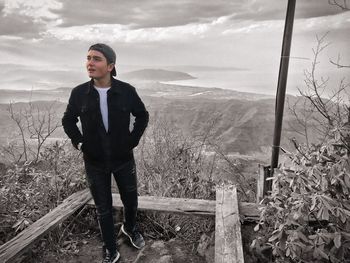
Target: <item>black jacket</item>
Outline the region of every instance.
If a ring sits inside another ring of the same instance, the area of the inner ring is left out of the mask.
[[[107,133],[109,140],[111,153],[110,160],[122,163],[129,160],[133,157],[132,149],[138,145],[139,141],[147,126],[149,118],[149,115],[143,103],[137,93],[134,87],[127,83],[112,78],[111,88],[107,91],[108,117],[109,129]],[[84,155],[84,160],[90,163],[104,163],[106,156],[101,141],[102,140],[100,130],[103,125],[99,102],[99,95],[97,91],[93,86],[93,79],[76,87],[72,90],[66,110],[62,119],[63,128],[75,147],[81,142]],[[129,132],[130,120],[130,113],[135,116],[135,120],[133,130]],[[78,117],[80,118],[82,134],[77,125]]]

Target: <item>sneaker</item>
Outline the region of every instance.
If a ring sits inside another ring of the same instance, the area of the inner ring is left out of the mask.
[[[116,263],[118,260],[120,256],[120,253],[117,251],[116,250],[114,254],[110,253],[107,249],[106,252],[105,251],[102,263]]]
[[[121,227],[121,229],[122,233],[128,237],[131,243],[135,248],[140,249],[145,246],[145,242],[141,234],[136,230],[132,232],[127,231],[124,226],[123,224]]]

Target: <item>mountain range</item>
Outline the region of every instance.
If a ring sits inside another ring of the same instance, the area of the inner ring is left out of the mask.
[[[189,74],[177,71],[173,71],[160,69],[144,69],[135,71],[125,73],[120,76],[122,79],[131,80],[154,81],[169,81],[180,80],[192,79],[196,78],[194,77]]]
[[[263,151],[271,145],[272,141],[275,114],[274,109],[275,100],[272,96],[240,92],[215,88],[190,87],[165,84],[154,80],[156,76],[163,78],[173,76],[188,76],[177,72],[168,72],[155,70],[151,80],[141,82],[139,76],[145,76],[145,71],[138,71],[129,75],[137,78],[136,82],[129,82],[135,85],[140,96],[143,100],[150,114],[150,123],[160,119],[165,119],[177,126],[187,136],[196,136],[209,131],[214,142],[219,144],[226,153],[250,154]],[[0,90],[0,120],[2,124],[1,128],[0,143],[4,144],[10,138],[14,136],[15,124],[9,117],[8,104],[10,98],[15,101],[13,105],[17,111],[26,104],[20,101],[32,101],[39,109],[44,110],[54,101],[54,119],[59,123],[65,108],[71,89],[62,87],[57,89],[24,91],[12,90]],[[289,138],[299,136],[293,131],[288,129],[289,125],[284,125],[281,146],[289,148]],[[284,122],[293,122],[293,116],[285,109]],[[63,129],[59,129],[53,136],[58,138],[65,137]],[[294,96],[289,98],[295,100]]]

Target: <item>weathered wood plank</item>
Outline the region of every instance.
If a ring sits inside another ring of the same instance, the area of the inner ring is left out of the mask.
[[[138,196],[138,210],[160,211],[183,214],[196,215],[207,215],[211,216],[215,215],[215,201],[212,200],[196,199],[172,198],[153,196]],[[119,194],[112,193],[113,200],[113,204],[114,208],[119,209],[123,207]],[[94,202],[92,199],[86,204],[94,206]]]
[[[35,222],[12,239],[4,244],[0,248],[0,262],[3,263],[12,262],[18,257],[26,251],[33,242],[37,240],[46,233],[68,217],[76,211],[86,203],[91,197],[89,190],[85,189],[70,196],[66,199],[58,206],[53,210]]]
[[[241,218],[242,221],[257,221],[261,218],[260,217],[259,205],[255,203],[245,202],[239,202],[238,207],[239,205],[239,211]]]
[[[258,203],[263,199],[266,191],[265,182],[266,179],[264,166],[260,164],[259,165],[258,170],[257,187],[257,197],[256,195],[257,203]]]
[[[271,177],[270,174],[270,166],[266,166],[259,164],[259,172],[257,180],[257,203],[259,203],[268,193],[269,190],[270,192],[272,185],[272,180],[266,180]]]
[[[151,211],[168,212],[173,213],[194,215],[215,216],[215,208],[216,204],[214,200],[195,199],[175,198],[162,197],[152,196],[139,196],[138,202],[139,204],[138,206],[139,210]],[[239,205],[240,214],[243,220],[251,221],[255,221],[259,220],[259,214],[258,205],[254,203],[241,202]],[[123,207],[119,194],[113,193],[113,204],[114,208],[119,209]],[[86,204],[94,206],[94,202],[92,199]]]
[[[237,191],[235,186],[223,186],[217,187],[216,194],[216,213],[215,240],[215,263],[243,263],[244,259],[242,243],[241,231],[237,195]]]

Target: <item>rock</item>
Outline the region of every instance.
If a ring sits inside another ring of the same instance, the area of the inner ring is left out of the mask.
[[[205,258],[206,262],[211,263],[214,261],[215,253],[215,233],[213,232],[209,235],[205,233],[200,237],[199,243],[197,249],[197,253],[204,258]]]
[[[202,263],[204,262],[203,258],[196,254],[192,250],[192,244],[185,244],[183,240],[177,239],[176,238],[168,241],[149,241],[146,246],[133,263]]]
[[[171,263],[173,262],[172,257],[171,255],[165,255],[163,256],[156,261],[156,263]]]
[[[159,241],[155,241],[148,243],[146,241],[146,246],[143,248],[141,252],[135,260],[134,263],[168,263],[172,262],[171,255],[167,247],[165,242],[163,241],[157,240]]]
[[[167,245],[173,256],[173,261],[176,262],[188,262],[188,252],[183,249],[184,248],[179,245],[179,240],[173,239],[172,239],[167,242]]]
[[[163,253],[163,251],[166,247],[164,241],[154,241],[152,245],[151,244],[151,248],[161,250]]]

